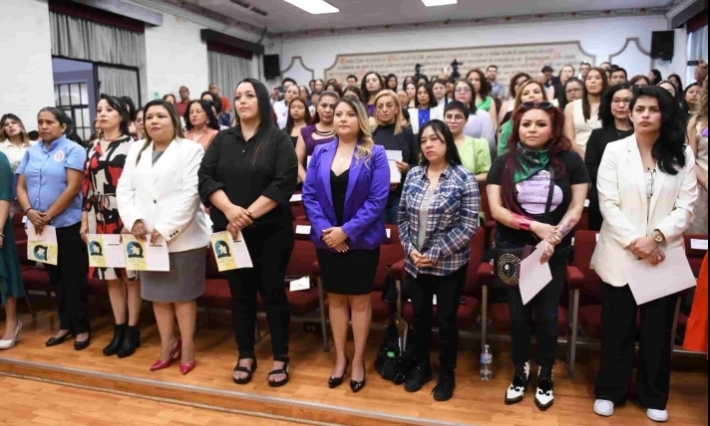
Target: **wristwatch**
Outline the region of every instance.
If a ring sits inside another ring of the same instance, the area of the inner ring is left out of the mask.
[[[665,238],[663,234],[663,233],[658,230],[654,230],[653,233],[653,239],[659,244],[664,242]]]

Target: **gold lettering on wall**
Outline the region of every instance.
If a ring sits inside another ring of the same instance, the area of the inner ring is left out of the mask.
[[[557,73],[564,65],[573,65],[577,70],[582,62],[596,63],[596,57],[585,52],[579,42],[558,42],[546,44],[512,45],[407,51],[376,53],[352,54],[339,54],[333,66],[325,70],[325,79],[334,78],[341,82],[346,80],[347,75],[355,74],[361,79],[367,71],[376,71],[384,75],[395,74],[401,83],[404,78],[415,74],[415,65],[422,64],[422,74],[432,77],[451,72],[450,64],[455,60],[463,64],[458,68],[463,78],[469,69],[478,68],[485,70],[487,66],[494,64],[499,67],[499,81],[506,85],[516,73],[525,72],[534,77],[538,75],[545,65],[551,65]]]

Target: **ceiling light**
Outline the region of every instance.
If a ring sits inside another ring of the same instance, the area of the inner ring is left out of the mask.
[[[340,10],[323,0],[283,0],[309,13],[314,14],[322,14],[339,13]]]
[[[459,0],[422,0],[425,6],[427,7],[431,7],[449,5],[457,4]]]

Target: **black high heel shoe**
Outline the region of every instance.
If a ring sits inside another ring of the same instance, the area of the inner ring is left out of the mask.
[[[365,387],[366,383],[366,371],[365,364],[363,361],[363,380],[360,382],[352,380],[350,381],[350,385],[351,389],[354,393],[358,393],[359,392]]]
[[[347,373],[348,368],[350,363],[350,361],[349,357],[347,358],[346,359],[346,365],[342,376],[338,378],[334,377],[330,377],[328,383],[330,389],[334,389],[342,385],[344,381],[344,378]]]
[[[53,337],[49,339],[46,343],[46,347],[51,347],[59,345],[64,343],[69,337],[73,336],[72,332],[67,332],[67,333],[60,337]]]
[[[81,342],[77,341],[75,341],[74,345],[74,349],[77,351],[81,351],[86,349],[90,346],[91,342],[91,336],[90,332],[87,338],[87,339]]]

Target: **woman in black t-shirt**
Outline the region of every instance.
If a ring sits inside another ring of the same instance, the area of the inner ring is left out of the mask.
[[[514,114],[514,130],[509,140],[518,142],[509,144],[508,152],[496,159],[489,173],[487,189],[492,215],[497,224],[496,245],[500,248],[518,248],[526,246],[537,246],[544,250],[543,261],[550,264],[553,280],[525,307],[518,287],[508,289],[515,377],[506,395],[506,404],[514,404],[522,401],[530,379],[530,363],[532,330],[530,324],[534,309],[538,345],[537,362],[539,366],[538,387],[535,397],[536,405],[543,411],[551,407],[554,401],[552,371],[556,358],[558,331],[558,307],[566,276],[567,259],[571,245],[572,231],[581,218],[588,189],[589,178],[583,159],[571,149],[572,144],[564,135],[564,116],[561,110],[546,102],[542,103],[524,103]],[[549,214],[545,214],[550,191],[550,170],[554,171],[554,189]]]

